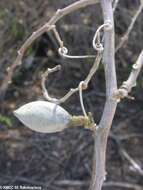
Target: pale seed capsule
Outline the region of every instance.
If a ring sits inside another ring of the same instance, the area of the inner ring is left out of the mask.
[[[61,131],[68,127],[71,120],[71,115],[64,109],[60,106],[50,102],[44,101],[35,101],[24,105],[16,110],[14,111],[14,115],[25,125],[31,129],[38,132],[45,133],[52,133]]]

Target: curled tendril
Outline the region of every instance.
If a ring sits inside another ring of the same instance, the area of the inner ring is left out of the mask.
[[[65,58],[75,59],[79,59],[90,58],[95,58],[95,55],[77,55],[79,56],[72,55],[68,55],[68,49],[67,48],[63,46],[64,47],[60,47],[58,50],[58,51],[60,55],[61,56]]]
[[[100,26],[97,30],[93,39],[93,46],[97,51],[97,55],[94,63],[88,75],[85,80],[80,82],[78,87],[76,88],[71,89],[61,98],[60,99],[52,98],[49,94],[45,86],[46,79],[50,73],[52,73],[61,69],[61,67],[62,66],[58,65],[55,67],[47,70],[42,76],[42,81],[41,83],[44,97],[49,101],[54,103],[59,104],[64,102],[71,96],[76,92],[79,91],[79,95],[81,107],[83,112],[84,116],[87,117],[87,113],[86,113],[83,101],[82,91],[86,89],[87,89],[89,81],[90,81],[93,75],[96,71],[98,67],[102,56],[103,46],[101,42],[100,41],[100,31],[102,28],[106,28],[104,29],[107,30],[111,29],[112,26],[110,22],[108,20],[108,22]],[[58,53],[63,57],[72,59],[75,58],[92,58],[96,56],[94,55],[82,55],[80,56],[68,55],[68,49],[64,46],[60,36],[57,30],[56,31],[56,27],[53,27],[53,29],[55,36],[59,43],[60,47],[58,50]]]
[[[103,49],[104,49],[100,39],[100,31],[104,28],[106,30],[111,30],[112,29],[112,25],[110,20],[108,20],[98,28],[93,38],[92,44],[94,49],[98,51],[103,51]]]

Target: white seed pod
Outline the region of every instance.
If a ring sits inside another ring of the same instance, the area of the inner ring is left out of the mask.
[[[14,111],[14,115],[25,125],[31,129],[38,132],[45,133],[52,133],[61,131],[68,127],[71,120],[71,115],[65,110],[60,106],[50,102],[44,101],[35,101],[24,105],[16,110]]]

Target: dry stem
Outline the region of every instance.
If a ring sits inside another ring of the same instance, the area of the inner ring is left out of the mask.
[[[115,52],[117,53],[119,49],[123,46],[128,39],[131,32],[137,19],[141,12],[143,8],[143,4],[142,0],[139,2],[141,2],[139,7],[131,21],[131,22],[127,30],[121,39],[120,43],[117,45]]]
[[[51,69],[48,68],[46,72],[42,75],[42,79],[41,83],[43,94],[46,99],[47,100],[51,102],[59,104],[64,102],[68,99],[75,93],[79,91],[79,86],[75,88],[71,88],[62,98],[58,99],[53,98],[51,97],[46,89],[45,84],[47,76],[48,78],[49,73],[52,73],[56,71],[60,70],[60,65],[57,65],[57,66]],[[82,88],[83,90],[87,89],[89,83],[91,79],[97,70],[102,57],[102,52],[99,51],[97,54],[97,56],[92,67],[89,72],[89,73],[85,79],[86,80],[80,82],[82,82]]]
[[[133,67],[133,69],[127,81],[123,83],[123,85],[117,91],[117,84],[115,66],[115,60],[114,56],[115,52],[114,37],[114,24],[112,4],[112,0],[100,0],[103,14],[104,22],[104,26],[108,23],[110,23],[110,27],[105,27],[104,30],[104,43],[103,62],[105,71],[106,89],[106,101],[102,117],[94,135],[95,139],[94,152],[93,166],[92,181],[90,186],[90,190],[101,190],[104,181],[106,176],[105,166],[106,160],[106,153],[107,141],[112,122],[115,112],[117,104],[118,97],[117,96],[121,90],[125,90],[127,95],[131,90],[134,85],[135,85],[137,77],[142,66],[143,62],[143,50],[141,53],[136,63]],[[15,62],[9,69],[7,77],[4,80],[4,82],[1,88],[1,92],[3,92],[7,89],[8,83],[11,79],[13,72],[16,67],[22,63],[22,59],[25,53],[28,48],[33,42],[35,40],[42,34],[51,30],[54,32],[56,38],[60,44],[60,48],[63,47],[63,43],[55,27],[56,22],[64,16],[74,11],[89,5],[97,4],[98,0],[80,0],[64,8],[58,10],[48,23],[47,23],[31,35],[22,46],[18,52],[18,55]],[[50,69],[46,71],[42,78],[42,86],[43,92],[47,100],[57,103],[61,103],[65,101],[73,94],[79,90],[79,87],[70,90],[63,98],[59,99],[54,99],[50,97],[46,89],[45,85],[45,81],[48,74],[58,70],[61,68],[58,65],[56,68]],[[102,55],[101,46],[97,47],[94,43],[97,37],[98,42],[100,42],[100,37],[99,33],[98,35],[94,37],[93,44],[97,52],[97,56],[95,61],[88,75],[84,81],[82,81],[82,88],[83,90],[87,88],[90,81],[93,75],[98,68]],[[143,3],[142,3],[140,8],[137,13],[133,19],[129,28],[126,34],[127,38],[132,28],[136,19],[142,9]],[[122,45],[119,44],[121,48]],[[101,45],[100,43],[97,45]]]
[[[18,55],[15,61],[12,65],[12,66],[7,69],[8,73],[6,77],[4,79],[0,89],[0,95],[1,99],[3,98],[7,89],[9,84],[12,82],[11,80],[13,73],[15,69],[18,65],[21,65],[24,54],[30,45],[40,36],[44,33],[47,32],[53,28],[57,21],[58,21],[65,16],[81,8],[83,8],[89,5],[92,5],[98,3],[98,0],[80,0],[62,9],[57,10],[57,11],[51,19],[46,24],[41,27],[36,31],[27,39],[19,50],[18,53]]]
[[[106,173],[105,169],[106,155],[107,137],[108,139],[109,132],[111,125],[115,112],[117,104],[117,101],[112,99],[113,92],[117,89],[116,74],[115,69],[114,48],[114,26],[113,15],[112,4],[111,0],[101,0],[101,5],[103,13],[104,21],[105,24],[107,20],[111,22],[112,26],[113,27],[109,30],[105,30],[104,35],[104,46],[103,61],[105,70],[106,90],[106,101],[102,117],[96,132],[95,135],[94,155],[93,164],[92,182],[90,186],[90,190],[101,190],[103,183],[105,179]]]
[[[118,5],[119,1],[120,0],[115,0],[113,6],[113,11],[114,13]]]
[[[126,97],[128,97],[128,93],[131,92],[132,88],[136,86],[136,84],[137,78],[143,65],[143,50],[142,50],[136,62],[132,67],[132,70],[127,80],[128,81],[124,81],[120,88],[114,93],[115,98],[120,99]]]

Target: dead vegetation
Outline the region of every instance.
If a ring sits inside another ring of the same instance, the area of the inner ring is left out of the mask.
[[[17,184],[42,185],[43,189],[54,190],[64,190],[65,188],[69,190],[87,189],[91,175],[91,160],[93,148],[93,140],[88,130],[70,129],[59,134],[45,135],[35,133],[25,129],[21,124],[15,121],[12,114],[12,110],[26,102],[37,99],[41,99],[40,78],[43,71],[48,67],[52,67],[58,64],[62,64],[63,68],[56,79],[53,74],[48,83],[47,87],[52,94],[60,97],[71,87],[76,87],[79,82],[85,77],[92,64],[90,60],[88,64],[83,61],[61,59],[56,51],[57,45],[55,40],[52,34],[45,34],[38,39],[28,51],[24,59],[23,64],[14,71],[12,81],[1,98],[0,107],[1,118],[0,121],[0,150],[1,154],[0,161],[0,184]],[[143,105],[142,95],[143,89],[143,79],[140,77],[137,87],[132,94],[135,98],[135,101],[125,100],[118,107],[115,120],[113,124],[112,133],[108,143],[107,168],[108,176],[105,185],[105,189],[132,189],[141,190],[143,185],[143,175],[142,171],[143,165],[143,155],[142,151],[143,137],[142,139],[143,131],[142,125]],[[2,85],[3,80],[7,73],[6,69],[10,66],[15,58],[17,50],[32,31],[40,26],[47,21],[58,7],[62,7],[74,1],[71,0],[67,1],[61,0],[57,2],[48,0],[26,1],[22,0],[16,1],[5,0],[0,2],[0,80]],[[73,54],[78,54],[79,50],[84,53],[93,53],[91,46],[88,42],[92,40],[92,35],[100,22],[101,24],[100,9],[97,5],[95,9],[92,7],[70,15],[60,22],[59,30],[66,43]],[[119,81],[123,81],[128,75],[131,69],[131,66],[135,61],[142,47],[143,31],[143,22],[142,24],[143,13],[141,13],[138,18],[129,37],[129,41],[116,53],[117,67]],[[101,115],[105,99],[103,66],[101,65],[98,72],[89,85],[89,89],[84,94],[84,99],[87,110],[92,111],[97,121],[98,121]],[[139,1],[126,1],[121,0],[118,7],[115,12],[116,36],[116,42],[118,43],[125,32],[129,24],[139,5]],[[71,99],[65,106],[70,112],[79,114],[82,112],[78,101],[78,96],[74,95]],[[95,16],[98,22],[91,22]],[[76,107],[73,102],[77,102]],[[73,36],[72,31],[75,31]]]

